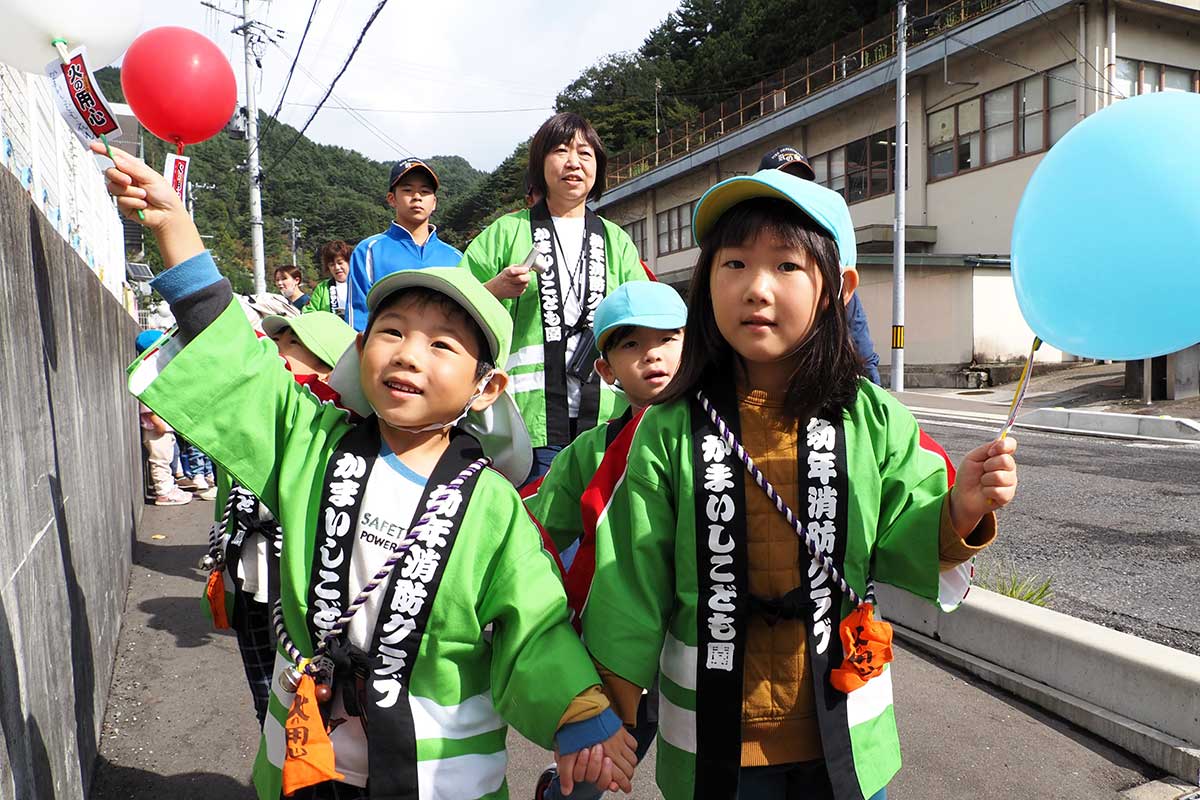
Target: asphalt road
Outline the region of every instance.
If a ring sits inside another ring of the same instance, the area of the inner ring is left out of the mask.
[[[183,508],[147,508],[136,551],[97,766],[90,800],[253,800],[249,777],[258,739],[256,722],[233,636],[212,631],[199,603],[204,577],[194,565],[204,551],[211,504],[195,502]],[[906,765],[888,789],[891,800],[1009,800],[1016,798],[1067,800],[1121,800],[1121,792],[1158,777],[1159,773],[1123,753],[1003,693],[900,647],[896,659],[896,710]],[[514,734],[510,734],[509,787],[513,800],[527,800],[550,755]],[[658,798],[649,761],[636,777],[634,798]]]
[[[1000,513],[1000,538],[978,561],[983,585],[1011,576],[1051,580],[1051,608],[1192,653],[1200,651],[1200,446],[1119,440],[1016,429],[1019,484],[1016,500]],[[956,464],[972,448],[995,436],[996,425],[943,419],[918,412],[922,427],[943,445]]]

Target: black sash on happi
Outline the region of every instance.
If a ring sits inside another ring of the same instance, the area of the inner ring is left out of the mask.
[[[743,696],[743,662],[750,607],[746,537],[746,492],[763,491],[748,478],[744,463],[726,447],[704,408],[693,398],[691,407],[698,577],[698,625],[696,742],[696,797],[736,799],[741,756],[741,708]],[[843,596],[838,588],[812,560],[802,543],[799,554],[808,659],[813,671],[818,721],[827,769],[837,800],[862,800],[850,741],[845,694],[832,688],[829,675],[844,659],[839,635]],[[841,412],[829,412],[801,422],[797,440],[799,495],[795,513],[844,575],[849,495],[845,433]],[[740,422],[737,398],[730,380],[705,380],[705,395],[740,442]]]
[[[840,634],[844,596],[839,587],[811,558],[806,548],[800,545],[799,560],[803,593],[811,604],[806,610],[807,653],[812,672],[819,726],[827,770],[836,800],[862,800],[862,793],[854,766],[846,704],[847,695],[833,688],[830,678],[832,671],[842,664],[844,657]],[[809,532],[817,538],[823,552],[832,559],[839,573],[844,575],[848,530],[849,488],[844,420],[840,410],[817,413],[803,422],[797,438],[799,503],[793,510]]]
[[[744,469],[740,460],[724,443],[702,406],[693,398],[691,410],[698,585],[697,630],[696,796],[718,800],[736,800],[740,765],[744,651],[749,614],[749,596]],[[737,437],[740,433],[737,399],[731,381],[711,381],[713,392],[706,394]]]
[[[409,681],[444,570],[479,474],[475,473],[455,492],[445,493],[443,488],[483,453],[477,441],[467,434],[454,432],[449,447],[434,468],[408,526],[410,530],[427,511],[432,513],[427,527],[396,564],[387,583],[376,590],[384,593],[368,656],[366,724],[370,795],[375,800],[417,800],[419,793],[415,728],[409,701]],[[369,475],[379,449],[378,420],[372,416],[343,437],[327,467],[322,493],[320,527],[310,576],[308,621],[314,644],[332,627],[353,598],[348,597],[349,576],[358,519]]]
[[[565,300],[568,289],[561,285],[557,251],[552,219],[544,199],[530,209],[531,231],[534,247],[538,252],[538,265],[544,269],[537,278],[543,333],[547,445],[567,445],[571,440],[570,435],[566,364],[566,345],[569,337],[591,329],[596,308],[607,293],[607,258],[604,223],[592,210],[585,210],[584,239],[581,252],[584,265],[584,286],[578,287],[583,299],[581,317],[574,326],[567,326],[565,316]],[[599,378],[594,373],[587,382],[582,384],[577,430],[581,432],[598,425],[600,388]],[[566,264],[564,272],[570,275],[574,265]]]

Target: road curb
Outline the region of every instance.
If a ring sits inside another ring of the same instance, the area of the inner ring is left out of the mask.
[[[1076,432],[1084,432],[1106,435],[1134,436],[1200,442],[1200,423],[1193,420],[1166,416],[1155,416],[1061,408],[1040,408],[1031,410],[1021,415],[1018,421],[1018,425],[1050,427]]]
[[[949,614],[903,590],[879,586],[880,613],[895,625],[897,634],[908,642],[1039,706],[1185,780],[1200,783],[1200,657],[974,587],[959,610]]]

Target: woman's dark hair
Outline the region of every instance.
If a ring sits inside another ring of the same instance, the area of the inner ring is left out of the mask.
[[[655,402],[661,404],[689,395],[709,380],[727,380],[740,359],[720,333],[716,323],[711,290],[711,275],[718,249],[746,245],[762,234],[777,237],[789,247],[806,251],[815,262],[822,279],[822,289],[812,330],[798,351],[784,401],[785,412],[798,419],[823,410],[843,410],[854,402],[862,363],[853,345],[839,288],[841,283],[838,249],[830,234],[790,202],[771,198],[757,198],[741,202],[723,214],[704,238],[690,288],[687,323],[679,370]]]
[[[573,141],[578,133],[594,151],[596,166],[596,179],[587,197],[594,202],[602,196],[606,183],[607,155],[600,137],[590,123],[581,115],[571,112],[564,112],[555,115],[544,122],[532,139],[529,150],[529,161],[527,169],[527,185],[545,196],[548,192],[544,170],[545,159],[555,147]]]
[[[343,260],[349,263],[353,250],[349,244],[341,240],[335,240],[325,243],[320,249],[319,254],[320,260],[323,270],[328,271],[331,264],[338,260]]]
[[[298,281],[302,281],[303,279],[302,273],[299,267],[291,265],[282,265],[275,268],[273,275],[276,279],[282,273],[289,275]]]

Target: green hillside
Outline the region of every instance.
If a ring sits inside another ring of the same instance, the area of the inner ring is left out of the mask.
[[[350,149],[317,144],[303,136],[280,163],[275,160],[295,137],[296,129],[280,122],[267,127],[267,114],[260,114],[260,129],[266,132],[262,142],[264,240],[268,284],[274,264],[290,263],[290,224],[283,221],[293,216],[302,220],[298,261],[310,280],[316,277],[315,253],[323,243],[337,238],[352,242],[385,229],[393,217],[385,199],[391,163],[376,162]],[[213,189],[197,189],[194,194],[196,223],[222,270],[238,291],[248,291],[252,286],[248,177],[237,169],[247,158],[247,143],[222,133],[208,141],[188,147],[185,153],[192,158],[189,179],[195,184],[213,184]],[[459,156],[434,156],[426,159],[440,177],[439,210],[433,221],[440,223],[456,201],[469,194],[487,176]],[[102,69],[96,74],[108,99],[123,102],[118,68]],[[148,133],[144,133],[145,159],[154,166],[162,165],[170,146]],[[147,238],[148,261],[157,269],[162,266],[152,240]]]

